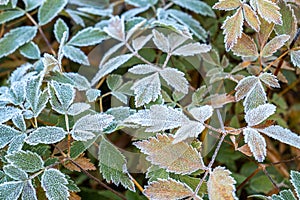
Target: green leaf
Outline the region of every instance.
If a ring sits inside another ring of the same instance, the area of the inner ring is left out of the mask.
[[[158,1],[159,0],[125,0],[125,2],[131,5],[138,7],[147,7],[155,5]]]
[[[31,145],[36,145],[41,143],[44,144],[51,144],[56,143],[64,139],[66,134],[66,133],[62,128],[58,127],[53,127],[48,126],[44,127],[40,127],[34,131],[25,139],[26,143],[30,144]]]
[[[294,187],[297,194],[298,198],[300,198],[300,173],[296,171],[291,171],[291,181]]]
[[[264,46],[261,52],[261,55],[264,57],[272,56],[273,54],[274,53],[284,45],[290,38],[290,36],[288,35],[282,34],[284,35],[279,35],[275,37]]]
[[[42,86],[42,81],[43,77],[41,76],[35,76],[33,77],[27,81],[26,92],[26,99],[29,104],[31,109],[34,111],[36,110],[38,103],[39,97],[41,92],[40,89],[41,84]]]
[[[68,2],[68,0],[45,0],[41,6],[38,11],[38,15],[39,25],[41,25],[41,26],[46,24],[49,22],[59,14],[67,4]]]
[[[42,4],[44,2],[40,0],[23,0],[23,1],[25,5],[26,11],[30,11],[36,8]]]
[[[119,185],[120,183],[126,188],[127,188],[132,191],[135,191],[134,183],[132,181],[128,176],[127,173],[128,173],[126,169],[126,161],[125,157],[121,153],[113,144],[108,141],[102,136],[101,142],[100,142],[98,155],[99,163],[99,168],[102,175],[106,180],[108,182],[112,181],[114,184]]]
[[[87,141],[74,141],[71,146],[70,153],[71,151],[70,156],[71,158],[75,159],[84,152],[90,147],[91,147],[94,142],[95,142],[98,137],[95,137]]]
[[[32,184],[32,181],[30,180],[26,182],[25,181],[23,190],[22,195],[22,200],[38,200],[37,198],[36,191]]]
[[[98,28],[95,28],[89,27],[80,31],[74,36],[71,39],[68,43],[68,45],[78,46],[80,47],[85,46],[89,46],[94,45],[100,43],[104,40],[109,38],[106,33]]]
[[[88,102],[92,102],[96,101],[96,100],[100,95],[101,97],[101,91],[97,89],[90,89],[86,91],[86,94]]]
[[[296,51],[293,51],[293,49],[290,53],[291,60],[294,66],[296,67],[300,67],[300,50]]]
[[[23,182],[21,181],[10,181],[12,182],[7,182],[0,184],[0,199],[3,200],[18,200],[18,199],[21,194],[23,187]]]
[[[5,157],[8,161],[8,162],[17,167],[27,172],[35,172],[43,168],[43,165],[44,163],[41,157],[36,153],[35,153],[28,151],[19,151],[12,154],[6,155]]]
[[[44,189],[46,193],[46,197],[50,200],[68,200],[69,195],[70,196],[67,186],[68,182],[64,174],[59,171],[59,170],[51,168],[52,169],[46,169],[43,174],[41,178],[41,185],[43,189]]]
[[[149,178],[148,183],[155,181],[157,181],[159,179],[168,179],[169,177],[169,173],[164,169],[163,169],[156,165],[152,165],[147,169],[146,178]]]
[[[19,48],[21,54],[25,57],[31,59],[39,59],[40,57],[40,51],[38,46],[33,42],[30,42],[28,43]]]
[[[0,24],[2,24],[15,19],[24,15],[25,13],[23,11],[17,10],[8,10],[6,11],[5,11],[1,13],[0,14]]]
[[[266,142],[263,136],[256,130],[252,128],[248,128],[247,126],[247,128],[243,130],[244,138],[245,143],[247,143],[253,155],[258,162],[263,162],[265,158],[266,154]]]
[[[183,0],[185,1],[179,0],[172,0],[174,3],[182,7],[190,10],[198,14],[200,14],[204,16],[216,17],[215,13],[213,11],[209,5],[202,1],[196,0]]]
[[[0,54],[0,58],[1,58],[10,54],[17,50],[19,47],[32,40],[35,36],[37,32],[37,28],[33,26],[23,26],[11,30],[11,31],[5,34],[0,40],[0,47],[1,45]]]
[[[7,151],[8,154],[15,153],[13,152],[20,151],[22,149],[24,142],[24,141],[27,136],[24,132],[23,134],[20,134],[13,138],[13,139],[9,145],[9,147]]]
[[[7,175],[13,179],[19,181],[28,179],[28,174],[24,171],[12,165],[7,165],[3,167],[3,169],[6,175]]]
[[[51,83],[51,87],[53,88],[55,92],[55,96],[56,96],[63,110],[59,112],[63,112],[67,111],[70,106],[73,102],[75,98],[75,90],[72,85],[68,84],[60,83],[56,81],[52,81]],[[53,96],[50,97],[53,98]]]
[[[63,36],[64,31],[65,32],[67,33],[66,38],[67,41],[69,37],[69,28],[65,22],[60,18],[56,21],[56,22],[54,26],[54,34],[56,39],[60,44],[61,42],[61,40]]]
[[[12,117],[19,113],[21,113],[21,112],[18,108],[10,106],[6,106],[8,107],[4,107],[0,108],[0,123],[2,123],[6,122],[11,119],[14,118]]]
[[[78,48],[71,46],[67,45],[63,47],[63,52],[64,56],[77,63],[85,65],[89,65],[89,61],[87,56],[85,55],[83,51],[82,51]]]
[[[0,124],[0,134],[1,132],[0,139],[0,148],[3,148],[4,147],[13,140],[13,138],[19,135],[20,134],[21,134],[20,132],[6,125]]]
[[[19,114],[14,115],[12,119],[13,122],[16,127],[23,132],[27,131],[26,130],[26,123],[22,114],[21,113],[17,113]]]
[[[68,115],[74,116],[79,114],[87,110],[91,107],[90,104],[79,102],[77,103],[73,103],[69,108],[67,112]]]
[[[108,88],[112,91],[114,91],[120,87],[123,83],[122,76],[120,75],[112,74],[108,76],[106,80]]]

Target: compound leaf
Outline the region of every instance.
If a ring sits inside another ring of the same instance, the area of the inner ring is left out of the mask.
[[[51,169],[46,169],[42,175],[41,180],[41,185],[43,189],[44,189],[46,193],[46,197],[50,200],[68,200],[69,195],[70,196],[67,186],[68,182],[64,174],[60,172],[60,171],[56,169],[50,168]]]
[[[44,144],[51,144],[56,143],[64,139],[66,134],[66,133],[62,128],[58,127],[52,127],[48,126],[46,127],[40,127],[38,128],[34,131],[25,139],[26,143],[30,144],[31,145],[36,145],[41,143]]]
[[[86,46],[94,45],[99,43],[108,38],[106,33],[98,28],[95,28],[89,27],[80,31],[74,36],[71,39],[68,43],[68,45],[79,46],[79,47]]]
[[[160,71],[159,72],[160,76],[167,82],[167,84],[174,88],[176,91],[181,92],[184,94],[187,94],[189,85],[188,82],[184,76],[186,75],[182,72],[174,68],[170,68],[168,67],[166,68],[165,68]]]
[[[175,144],[173,142],[175,137],[171,135],[165,135],[157,134],[157,137],[151,137],[147,140],[136,142],[133,144],[137,147],[144,153],[148,156],[145,158],[153,164],[165,169],[169,172],[173,172],[179,174],[188,174],[204,168],[203,160],[200,154],[191,146],[184,142],[179,142]]]
[[[259,162],[263,162],[265,158],[266,154],[266,142],[263,136],[259,134],[260,133],[256,130],[251,128],[247,128],[243,130],[243,131],[245,143],[247,143],[256,160]]]
[[[68,0],[45,0],[38,10],[38,15],[39,25],[44,25],[51,21],[54,18],[60,13],[67,4],[68,2]]]
[[[270,104],[266,103],[268,104],[260,105],[257,107],[246,112],[245,119],[246,123],[247,121],[248,126],[254,126],[259,124],[265,120],[271,115],[275,113],[276,109],[276,106],[272,105],[274,104]]]

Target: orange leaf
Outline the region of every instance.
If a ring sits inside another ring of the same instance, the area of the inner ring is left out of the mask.
[[[85,170],[96,170],[96,168],[93,163],[90,162],[90,159],[89,159],[85,157],[78,157],[78,158],[74,160],[79,166]],[[68,163],[64,165],[67,169],[68,169],[72,171],[76,171],[80,172],[81,170],[80,168],[75,165],[71,162]]]
[[[242,37],[237,40],[237,42],[232,49],[233,53],[238,56],[249,57],[257,57],[258,55],[258,50],[256,45],[253,39],[247,35],[243,33],[242,32]]]
[[[260,22],[258,17],[254,11],[253,11],[249,5],[245,4],[243,4],[243,11],[246,22],[249,24],[252,29],[253,29],[257,32],[259,31],[260,27]]]
[[[245,155],[251,157],[253,155],[251,151],[249,146],[246,144],[236,149]]]
[[[71,192],[70,195],[69,200],[81,200],[81,197],[75,193],[73,192]]]

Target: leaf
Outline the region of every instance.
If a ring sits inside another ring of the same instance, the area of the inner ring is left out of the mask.
[[[5,165],[3,168],[4,173],[10,177],[11,178],[15,180],[20,181],[22,180],[23,181],[27,179],[28,179],[28,174],[24,171],[12,165]]]
[[[23,1],[25,5],[26,11],[30,11],[36,8],[42,4],[43,2],[39,0],[23,0]]]
[[[243,3],[239,0],[219,0],[219,2],[218,2],[211,8],[215,9],[229,11],[229,10],[233,10],[241,6],[242,4]]]
[[[45,0],[38,10],[38,15],[39,25],[41,25],[41,26],[46,24],[49,22],[59,14],[67,4],[69,2],[66,0]]]
[[[27,136],[24,132],[23,134],[20,134],[14,137],[12,141],[10,142],[9,147],[7,151],[8,154],[12,154],[13,153],[21,150],[24,144],[24,141]]]
[[[158,1],[159,0],[125,0],[125,2],[136,7],[147,7],[155,5]]]
[[[12,181],[8,182],[5,182],[1,184],[0,185],[0,199],[7,200],[18,200],[19,196],[20,196],[23,189],[23,182],[21,181]]]
[[[257,107],[246,112],[245,119],[246,123],[247,121],[248,126],[254,126],[259,124],[265,120],[271,115],[275,113],[276,109],[276,106],[272,105],[274,104],[270,104],[266,103],[268,104],[260,105]]]
[[[139,64],[134,66],[128,70],[130,73],[142,75],[156,72],[160,71],[160,68],[154,65],[144,64]]]
[[[213,114],[213,107],[209,105],[204,105],[206,106],[197,107],[193,108],[190,110],[189,111],[195,119],[201,122],[203,122],[210,118]]]
[[[167,172],[163,169],[158,166],[154,165],[152,165],[147,169],[146,178],[149,178],[148,183],[155,181],[157,181],[159,179],[168,179],[169,177],[169,173]]]
[[[282,21],[280,11],[279,13],[280,8],[275,3],[270,0],[250,0],[250,3],[253,9],[258,11],[259,15],[268,22],[270,23],[272,22],[276,24],[282,25]]]
[[[152,31],[153,37],[153,41],[157,48],[164,52],[168,53],[169,51],[170,53],[170,46],[168,40],[168,38],[162,33],[154,29]]]
[[[89,159],[85,157],[80,157],[78,158],[77,158],[73,161],[76,162],[82,169],[87,170],[96,170],[96,168],[93,163],[90,162],[90,159]],[[64,165],[64,166],[71,171],[76,171],[81,172],[81,169],[75,165],[71,162],[68,163]]]
[[[95,85],[100,79],[118,68],[132,58],[133,54],[125,54],[123,55],[117,56],[109,60],[104,64],[99,66],[99,70],[93,79],[92,78],[91,85]]]
[[[135,106],[138,107],[142,106],[151,102],[156,100],[160,94],[161,88],[161,84],[160,82],[158,73],[154,73],[154,74],[141,79],[135,82],[133,86],[130,88],[134,91],[135,97]]]
[[[230,176],[231,172],[223,167],[218,166],[211,172],[207,183],[209,199],[214,200],[212,199],[225,200],[235,200],[239,199],[236,196],[235,192],[236,190],[234,184],[236,184],[236,181]]]
[[[103,31],[98,28],[95,28],[89,27],[80,31],[74,36],[71,39],[68,43],[68,45],[78,46],[80,47],[85,46],[89,46],[97,44],[102,42],[103,40],[108,39],[107,34]]]
[[[6,125],[0,124],[0,134],[1,132],[0,139],[0,148],[3,148],[4,147],[13,140],[13,138],[19,135],[20,134],[21,134],[20,132]]]
[[[228,51],[237,43],[237,39],[241,37],[242,35],[242,28],[244,19],[243,16],[242,10],[243,9],[239,8],[234,15],[230,16],[230,17],[228,16],[224,22],[221,28],[223,29],[223,34],[225,34],[224,42],[225,42],[226,51]]]
[[[278,140],[283,143],[290,145],[299,149],[300,149],[300,136],[294,133],[288,129],[282,127],[277,125],[273,125],[263,129],[258,129],[259,132],[263,133],[268,136],[274,139]]]
[[[296,51],[292,51],[294,50],[290,51],[290,55],[291,59],[292,62],[295,67],[300,67],[300,50]]]
[[[149,199],[154,200],[168,200],[185,199],[189,197],[194,195],[193,190],[187,185],[186,184],[179,181],[174,180],[174,179],[169,178],[167,179],[159,179],[156,181],[151,182],[147,187],[146,185],[144,192],[143,192]],[[195,196],[199,199],[201,198],[197,196]]]
[[[211,46],[209,45],[197,43],[191,43],[184,45],[176,49],[172,53],[173,55],[184,56],[194,56],[195,54],[199,54],[207,52],[211,50]]]
[[[69,28],[65,22],[60,18],[55,22],[54,29],[54,34],[56,39],[60,44],[61,42],[61,40],[63,36],[63,35],[65,31],[67,35],[66,36],[66,40],[68,40],[69,36]]]
[[[26,130],[26,123],[22,114],[20,113],[19,113],[15,115],[14,116],[12,119],[13,124],[20,130],[23,132],[27,131]]]
[[[112,91],[114,91],[118,89],[123,83],[123,80],[121,75],[112,74],[108,76],[106,80],[108,88]]]
[[[99,145],[98,159],[99,161],[99,169],[104,179],[108,182],[112,181],[117,186],[121,183],[124,187],[132,191],[135,191],[134,183],[133,182],[129,177],[127,174],[128,173],[126,169],[126,163],[127,163],[125,158],[117,148],[103,137],[102,137],[101,141]]]
[[[148,132],[155,132],[162,131],[175,128],[180,127],[183,123],[188,122],[188,118],[180,111],[170,107],[159,105],[154,105],[150,107],[150,110],[141,110],[136,113],[137,114],[132,115],[123,122],[128,123],[132,123],[147,127],[145,131]]]
[[[86,115],[81,118],[74,124],[73,129],[71,132],[72,136],[75,140],[84,141],[86,141],[93,138],[96,135],[92,132],[102,132],[104,128],[105,128],[114,120],[113,116],[101,113],[102,114]]]
[[[0,107],[0,123],[4,123],[8,121],[13,118],[13,117],[19,113],[21,113],[21,109],[20,111],[18,108],[10,106],[5,106],[7,107]]]
[[[87,56],[85,55],[83,51],[82,51],[78,48],[72,46],[66,45],[64,46],[63,47],[63,55],[73,61],[80,64],[85,65],[89,65],[89,61]]]
[[[65,10],[71,18],[76,24],[81,26],[84,27],[85,27],[85,23],[81,16],[78,15],[82,13],[79,12],[74,10],[69,9],[65,9]]]
[[[26,171],[24,172],[29,172],[33,173],[39,171],[37,170],[43,169],[44,162],[43,161],[41,157],[36,153],[35,153],[28,151],[21,151],[23,150],[16,152],[15,153],[6,155],[5,157],[9,163],[20,169]]]
[[[197,138],[200,133],[205,129],[205,126],[203,124],[196,121],[188,121],[184,123],[183,123],[180,127],[176,132],[174,136],[173,144],[175,144],[179,142],[183,141],[188,138]]]
[[[191,146],[184,142],[180,142],[173,144],[174,137],[171,135],[165,135],[157,134],[157,137],[151,137],[147,140],[132,143],[141,150],[141,152],[147,155],[146,159],[152,163],[152,164],[157,165],[167,170],[167,172],[173,172],[179,174],[188,174],[204,168],[203,160],[200,154]]]
[[[257,130],[251,128],[247,128],[243,130],[243,131],[245,143],[247,143],[256,160],[259,162],[263,162],[265,158],[266,154],[266,143],[264,137],[257,132]]]
[[[264,57],[272,56],[273,54],[274,53],[279,49],[289,40],[290,36],[286,35],[280,35],[273,38],[273,39],[266,44],[262,50],[261,55]]]
[[[45,144],[53,144],[58,142],[64,139],[67,133],[61,128],[59,127],[53,127],[48,126],[44,127],[40,127],[38,128],[34,131],[25,139],[26,143],[31,144],[29,145]]]
[[[91,86],[89,82],[86,77],[83,76],[78,73],[68,72],[70,73],[64,73],[64,74],[67,78],[71,79],[73,83],[71,84],[80,91],[85,91],[91,88]]]
[[[0,58],[1,58],[10,54],[17,50],[20,46],[22,46],[26,43],[32,40],[35,36],[37,32],[37,28],[33,26],[23,26],[11,30],[3,36],[0,40],[0,46],[2,47],[0,50]],[[22,37],[19,36],[22,35]]]
[[[77,103],[73,103],[69,108],[67,112],[69,115],[74,116],[79,114],[87,110],[91,107],[90,104],[79,102]]]
[[[71,146],[70,151],[70,156],[73,160],[74,159],[78,157],[94,144],[94,143],[98,137],[94,137],[94,138],[85,142],[79,141],[74,141]]]
[[[97,89],[90,89],[86,91],[86,94],[88,102],[92,102],[96,101],[97,98],[101,96],[101,91]]]
[[[7,5],[8,4],[10,0],[0,0],[0,5]]]
[[[233,46],[231,50],[232,50],[234,54],[238,56],[249,57],[257,57],[258,55],[258,50],[256,45],[253,39],[247,35],[243,33],[241,37],[237,39],[237,43]]]
[[[52,90],[53,90],[55,94],[52,94],[54,93],[50,91],[50,95],[51,99],[50,102],[53,107],[53,109],[60,113],[64,114],[68,109],[73,101],[74,101],[75,95],[75,89],[69,84],[60,83],[56,81],[52,81],[49,85]],[[55,107],[55,102],[53,101],[58,101],[58,102],[60,105],[59,111],[58,108],[59,107]]]
[[[103,28],[104,32],[105,32],[110,36],[115,39],[121,41],[125,41],[125,27],[124,20],[123,16],[121,19],[119,16],[113,16],[109,21],[108,26]]]
[[[190,10],[198,14],[200,14],[204,16],[214,17],[215,19],[216,15],[215,14],[212,10],[210,6],[204,2],[196,0],[187,0],[183,1],[179,0],[172,0],[174,3],[182,7]]]
[[[143,48],[147,43],[148,42],[149,42],[151,38],[152,40],[153,35],[151,34],[149,34],[145,36],[141,36],[132,40],[132,45],[134,49],[135,50],[137,51]]]
[[[257,32],[260,30],[260,21],[257,15],[256,14],[251,8],[248,4],[243,4],[243,13],[246,21],[250,26],[251,28]]]
[[[259,76],[260,80],[262,81],[269,86],[275,88],[280,88],[280,84],[279,84],[276,76],[271,73],[261,73]]]
[[[36,110],[38,104],[38,100],[40,95],[40,87],[42,84],[42,76],[34,76],[27,81],[26,92],[26,99],[29,104],[31,109],[34,111]]]
[[[17,10],[9,10],[5,11],[4,10],[1,14],[0,12],[0,24],[2,24],[10,21],[20,17],[24,15],[25,13],[23,11]]]
[[[24,184],[24,186],[22,194],[22,200],[38,200],[37,198],[36,191],[32,184],[32,182],[30,179],[28,182],[27,180]]]
[[[184,94],[187,94],[188,92],[189,83],[188,82],[184,76],[186,75],[182,72],[174,68],[170,68],[168,67],[163,69],[159,72],[159,73],[162,78],[167,82],[167,84],[174,88],[176,91],[181,92]]]
[[[66,186],[68,183],[67,178],[66,180],[65,175],[58,170],[57,169],[49,168],[51,169],[46,169],[42,175],[41,180],[41,185],[44,190],[46,193],[46,197],[50,200],[68,200],[68,198],[70,195],[67,187]]]
[[[39,59],[40,57],[40,51],[38,46],[33,42],[28,42],[30,43],[27,43],[21,47],[19,49],[21,54],[25,57],[31,59]]]
[[[290,175],[291,177],[291,182],[294,187],[298,198],[300,197],[300,173],[296,171],[294,171],[292,170]]]

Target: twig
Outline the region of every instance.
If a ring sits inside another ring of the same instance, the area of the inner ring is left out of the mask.
[[[259,167],[247,177],[236,189],[236,191],[240,190],[247,182],[259,172],[261,171],[261,168]]]

